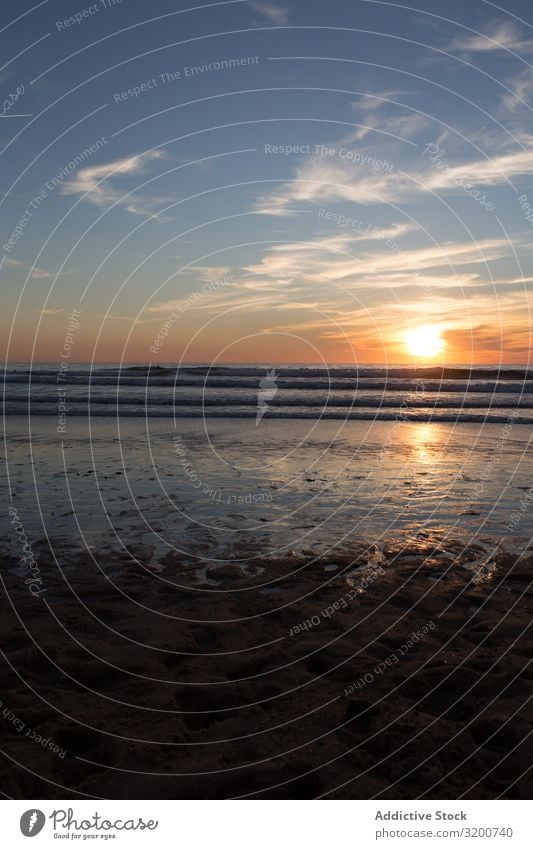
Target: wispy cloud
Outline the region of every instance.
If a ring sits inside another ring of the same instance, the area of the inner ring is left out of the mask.
[[[457,293],[437,294],[429,300],[414,293],[399,300],[393,293],[383,298],[378,313],[364,302],[357,303],[349,297],[342,302],[337,300],[319,316],[303,309],[298,313],[289,314],[286,322],[266,329],[272,332],[296,333],[317,342],[324,341],[341,345],[352,344],[366,354],[373,350],[379,360],[403,351],[403,332],[418,322],[431,321],[438,324],[451,348],[463,351],[475,348],[478,353],[485,352],[493,355],[493,360],[497,361],[502,353],[529,355],[530,333],[521,320],[523,301],[510,294],[497,297],[483,293],[473,293],[463,300],[460,315],[457,309]],[[480,315],[485,316],[483,325],[479,320]]]
[[[513,92],[505,92],[502,98],[502,104],[508,111],[514,111],[524,106],[524,100],[527,105],[529,99],[533,106],[533,69],[529,68],[522,73],[507,81],[507,85]]]
[[[6,259],[5,263],[5,267],[20,270],[29,274],[31,279],[47,279],[56,276],[51,272],[47,271],[36,266],[32,266],[24,262],[13,259]]]
[[[375,112],[384,106],[396,105],[391,101],[396,101],[398,97],[403,96],[408,92],[399,90],[377,90],[361,93],[357,100],[353,101],[351,105],[353,111],[364,113],[371,113]]]
[[[85,195],[87,201],[100,208],[108,208],[114,204],[119,204],[132,214],[150,217],[154,215],[153,207],[166,201],[166,198],[141,197],[135,194],[128,194],[114,185],[115,180],[144,174],[151,162],[164,158],[164,154],[160,151],[153,151],[116,160],[102,164],[79,169],[69,180],[64,182],[61,187],[62,193],[67,195],[78,194]]]
[[[275,4],[267,2],[263,2],[263,0],[250,0],[250,7],[262,15],[269,21],[276,25],[281,26],[287,25],[289,22],[288,10]]]
[[[427,311],[428,297],[434,309],[441,299],[456,298],[457,290],[472,293],[488,286],[485,264],[503,259],[509,255],[509,246],[506,240],[488,239],[472,242],[448,242],[443,244],[401,248],[398,241],[413,230],[409,224],[392,224],[364,237],[357,233],[343,231],[329,235],[320,235],[308,240],[274,245],[256,262],[237,270],[226,285],[205,292],[199,287],[192,302],[188,294],[153,304],[145,311],[150,315],[165,314],[179,310],[186,304],[189,317],[201,314],[221,314],[227,310],[243,309],[250,314],[266,310],[272,314],[317,307],[329,315],[336,314],[345,321],[353,305],[353,294],[365,292],[365,301],[381,306],[390,297],[397,300],[397,292],[402,291],[401,303],[412,297],[416,297],[414,310]],[[213,269],[205,266],[205,277],[213,279]]]
[[[344,230],[327,235],[321,234],[307,240],[272,245],[255,262],[236,270],[230,284],[209,292],[187,305],[187,314],[181,316],[183,333],[193,335],[216,315],[219,334],[243,325],[258,334],[281,333],[294,334],[338,354],[353,343],[374,361],[401,355],[404,329],[418,322],[437,321],[453,347],[468,350],[471,344],[497,358],[503,347],[498,342],[505,328],[505,349],[511,355],[527,352],[527,333],[521,322],[523,311],[523,293],[503,286],[496,297],[486,264],[508,258],[510,250],[507,240],[489,239],[475,241],[395,247],[404,236],[412,238],[411,225],[392,224],[383,228],[380,240]],[[181,300],[174,298],[151,305],[140,324],[179,309],[188,300],[185,294]],[[205,266],[205,276],[211,276],[213,270]],[[384,238],[386,233],[396,233],[392,240]],[[480,315],[487,324],[481,328]]]
[[[411,138],[432,125],[431,120],[422,115],[410,110],[405,114],[393,116],[388,115],[385,124],[387,132],[400,138]],[[381,129],[381,121],[377,121],[377,129]]]
[[[463,243],[459,242],[415,248],[393,249],[384,242],[379,250],[375,248],[362,251],[355,238],[348,233],[342,233],[331,237],[321,237],[301,243],[293,243],[273,246],[258,263],[247,266],[247,272],[263,277],[290,278],[302,281],[307,280],[350,281],[357,286],[365,285],[373,289],[417,285],[414,277],[415,271],[443,271],[445,275],[440,281],[447,287],[467,285],[476,281],[476,277],[460,274],[458,281],[454,281],[455,274],[466,266],[477,265],[503,258],[509,254],[509,246],[506,240],[490,239]]]
[[[404,97],[411,92],[398,90],[376,90],[361,94],[351,105],[352,111],[362,123],[357,128],[342,139],[341,143],[345,143],[363,140],[370,132],[378,132],[382,133],[385,125],[387,134],[401,138],[410,138],[430,124],[429,119],[411,110],[405,111],[403,104],[398,102],[398,97]]]
[[[299,166],[293,179],[265,196],[256,203],[255,211],[270,215],[293,215],[291,207],[311,202],[348,201],[364,204],[374,204],[397,200],[407,195],[408,180],[400,175],[353,166],[347,166],[338,162],[313,157]]]
[[[465,181],[486,187],[496,187],[514,179],[515,177],[533,174],[533,149],[531,150],[521,150],[510,153],[469,162],[452,165],[444,169],[435,168],[426,178],[426,186],[430,189],[435,190],[456,187],[459,176]]]
[[[222,278],[224,278],[230,274],[232,269],[231,266],[212,266],[208,265],[204,266],[198,265],[194,265],[179,272],[179,276],[192,276],[205,283],[211,283]]]
[[[462,35],[453,40],[448,46],[448,50],[469,53],[488,53],[498,51],[508,51],[529,53],[533,52],[533,39],[525,37],[518,25],[512,22],[504,21],[493,21],[488,30],[485,34],[478,33]]]
[[[533,144],[525,150],[518,150],[468,162],[455,162],[448,156],[444,167],[438,167],[422,155],[410,174],[406,172],[381,170],[362,164],[355,165],[327,158],[311,157],[298,165],[293,179],[286,182],[257,201],[254,211],[273,216],[294,215],[294,209],[310,203],[352,202],[363,205],[394,203],[416,199],[425,194],[445,192],[459,194],[463,191],[460,185],[471,184],[481,189],[500,186],[519,177],[533,174]]]

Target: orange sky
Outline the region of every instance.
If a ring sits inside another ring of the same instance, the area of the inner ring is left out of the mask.
[[[126,318],[100,318],[91,314],[82,314],[69,353],[72,362],[177,362],[182,360],[186,362],[335,363],[447,363],[452,364],[527,363],[531,340],[530,328],[513,324],[504,329],[481,323],[471,327],[450,329],[416,319],[395,328],[386,323],[354,329],[326,322],[324,326],[313,326],[303,314],[300,327],[292,314],[290,324],[267,328],[257,313],[247,316],[246,311],[206,325],[205,316],[198,316],[192,310],[176,318],[164,333],[168,315],[135,322]],[[14,361],[58,362],[67,330],[67,313],[43,316],[37,337],[23,321],[16,325],[9,360]],[[421,326],[433,327],[443,340],[444,350],[433,356],[414,357],[405,343],[405,334]],[[162,344],[154,345],[159,335]]]

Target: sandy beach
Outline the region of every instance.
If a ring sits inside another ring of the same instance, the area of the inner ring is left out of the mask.
[[[528,737],[532,728],[530,655],[533,606],[528,591],[533,573],[533,550],[517,558],[504,553],[488,559],[482,545],[446,542],[446,550],[422,534],[403,545],[355,546],[352,555],[255,561],[238,568],[230,564],[208,567],[202,580],[172,554],[157,574],[145,566],[141,550],[114,563],[79,553],[59,571],[43,540],[35,546],[46,592],[33,598],[14,570],[4,573],[1,626],[5,658],[2,679],[2,788],[14,798],[347,798],[528,798],[532,792]]]
[[[59,438],[56,419],[40,416],[30,422],[39,434],[28,434],[26,419],[8,418],[10,499],[0,539],[3,584],[1,638],[4,655],[1,684],[2,790],[13,798],[294,799],[528,798],[531,791],[531,644],[533,549],[528,535],[533,497],[527,459],[531,428],[523,422],[322,421],[269,420],[267,410],[258,427],[254,419],[182,420],[70,416]]]

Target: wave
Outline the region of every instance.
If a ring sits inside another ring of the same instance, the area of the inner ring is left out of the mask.
[[[67,395],[68,407],[81,406],[91,409],[96,406],[114,407],[131,406],[180,408],[181,407],[257,407],[257,395],[229,397],[225,396],[215,397],[190,396],[149,398],[125,396],[103,397],[90,394],[83,397]],[[330,396],[322,398],[312,397],[305,398],[291,395],[282,398],[278,396],[268,402],[270,408],[312,408],[320,410],[326,407],[353,408],[353,409],[366,408],[380,409],[385,408],[399,408],[399,399],[379,396],[361,398]],[[448,398],[426,398],[422,400],[405,400],[402,409],[500,409],[533,409],[533,399],[528,397],[524,398],[493,399],[479,400],[475,398],[458,398],[455,393],[450,393]],[[39,395],[31,398],[31,409],[37,410],[40,404],[50,405],[57,404],[57,395]],[[21,407],[23,400],[13,401],[6,397],[7,409],[14,403]]]
[[[441,422],[456,423],[465,422],[488,423],[507,423],[511,417],[519,424],[533,425],[533,416],[518,415],[515,409],[508,409],[506,414],[476,413],[459,410],[442,412],[430,410],[407,410],[399,412],[361,409],[357,410],[310,408],[305,410],[292,408],[280,410],[268,408],[263,419],[275,419],[286,420],[293,419],[373,421]],[[176,408],[155,407],[146,409],[125,406],[119,412],[120,418],[173,418],[256,419],[256,409],[248,408],[235,408],[228,410],[221,408],[202,409],[198,407]],[[47,417],[57,419],[57,406],[43,404],[38,407],[31,406],[31,417]],[[90,407],[90,416],[98,418],[112,416],[108,405]],[[12,404],[6,411],[6,415],[19,416],[27,416],[28,410],[25,405]],[[67,409],[67,423],[69,417],[87,417],[89,411],[85,407]]]
[[[314,378],[312,382],[299,379],[292,380],[280,377],[276,379],[276,386],[280,389],[303,390],[321,389],[337,391],[350,389],[353,391],[362,389],[392,392],[435,392],[451,391],[465,393],[481,392],[486,393],[501,393],[526,394],[533,393],[533,383],[504,380],[467,382],[451,381],[429,382],[374,379],[361,379],[356,382],[340,381],[325,381]],[[229,379],[225,378],[212,379],[207,383],[197,378],[154,378],[147,381],[141,378],[121,378],[102,376],[96,378],[85,375],[69,375],[63,386],[114,387],[118,388],[126,386],[135,387],[194,387],[246,389],[257,389],[259,384],[257,380],[242,378]],[[10,375],[5,378],[5,384],[14,384],[31,388],[32,385],[47,385],[56,387],[56,380],[50,380],[49,376],[33,375],[29,383],[28,376]]]
[[[318,366],[274,366],[276,394],[270,398],[266,415],[270,418],[321,418],[374,420],[453,421],[500,422],[511,416],[530,424],[526,411],[533,409],[533,373],[524,367],[429,367],[423,368],[370,366],[357,368],[352,366],[319,367]],[[80,416],[172,417],[251,418],[256,416],[259,390],[266,373],[265,366],[223,366],[193,365],[184,367],[139,365],[124,367],[109,365],[94,368],[74,364],[65,369],[61,383],[57,382],[58,368],[54,366],[9,366],[4,370],[3,407],[5,415],[57,416],[60,393],[66,393],[67,415]]]
[[[345,366],[323,367],[309,366],[304,367],[266,364],[265,366],[249,366],[233,365],[221,366],[195,365],[173,366],[145,365],[121,367],[115,366],[96,367],[84,366],[73,366],[68,369],[68,377],[81,376],[92,381],[101,377],[117,377],[127,379],[133,376],[155,378],[165,376],[169,378],[204,377],[248,377],[261,379],[265,374],[265,369],[274,369],[277,377],[312,379],[317,378],[341,378],[355,380],[366,377],[423,380],[481,380],[485,379],[504,380],[533,381],[533,371],[522,366],[510,367],[506,366],[466,367],[402,367]],[[56,377],[59,371],[58,367],[35,366],[34,368],[9,366],[4,369],[3,375],[35,379],[39,377]]]

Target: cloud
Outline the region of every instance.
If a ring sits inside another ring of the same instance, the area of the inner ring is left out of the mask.
[[[314,344],[334,347],[335,356],[351,341],[362,351],[372,351],[373,362],[385,356],[400,356],[399,340],[405,328],[417,323],[438,322],[444,333],[450,332],[451,350],[459,348],[469,350],[471,329],[476,328],[476,349],[492,351],[497,360],[501,347],[495,341],[502,330],[505,335],[505,347],[510,356],[522,356],[527,350],[527,332],[523,328],[524,294],[505,287],[496,292],[485,263],[509,257],[510,249],[507,240],[490,239],[468,242],[448,242],[438,245],[390,247],[412,230],[411,225],[392,224],[381,228],[383,239],[362,239],[360,234],[342,230],[329,235],[320,234],[309,240],[274,245],[262,252],[257,261],[235,272],[230,284],[202,294],[186,307],[186,314],[179,318],[184,333],[194,333],[214,317],[221,339],[229,327],[244,327],[258,334],[287,332],[302,336]],[[180,299],[173,298],[149,307],[141,324],[185,307],[188,295]],[[487,326],[486,338],[480,328],[480,315]],[[387,234],[395,234],[389,242],[383,237]]]
[[[507,86],[512,89],[512,93],[506,91],[502,98],[502,104],[508,111],[514,111],[525,104],[522,101],[527,103],[529,98],[533,96],[533,69],[529,68],[527,70],[512,79],[507,81]]]
[[[5,266],[11,268],[18,269],[25,272],[29,272],[30,279],[47,279],[56,276],[51,272],[47,271],[36,266],[32,266],[24,262],[13,259],[6,259]]]
[[[396,90],[378,90],[361,93],[357,100],[352,102],[351,109],[363,123],[341,140],[341,144],[363,140],[370,132],[395,136],[401,139],[411,137],[429,125],[431,120],[409,108],[407,112],[402,104],[397,102],[396,98],[410,94],[408,91]]]
[[[432,122],[424,116],[410,110],[405,114],[394,116],[387,116],[386,121],[387,132],[400,138],[411,138],[426,128],[432,126]],[[376,128],[381,130],[381,127]]]
[[[397,105],[392,100],[409,93],[401,90],[377,90],[361,93],[357,100],[352,102],[351,106],[353,111],[364,113],[372,113],[385,106]]]
[[[469,53],[486,53],[498,51],[506,51],[532,53],[533,49],[533,39],[525,38],[518,26],[511,22],[503,22],[493,21],[487,34],[480,33],[460,36],[452,41],[448,46],[448,50]]]
[[[374,349],[382,349],[378,357],[395,355],[404,348],[398,348],[405,329],[426,322],[438,323],[452,351],[463,352],[475,348],[476,352],[490,351],[496,362],[503,352],[520,354],[524,361],[529,357],[530,331],[521,320],[524,306],[523,301],[510,295],[496,297],[474,292],[463,298],[459,311],[457,293],[439,294],[429,299],[414,293],[411,297],[402,296],[401,301],[392,293],[383,297],[378,308],[362,296],[356,301],[348,296],[343,302],[337,298],[323,312],[323,316],[311,315],[303,308],[299,314],[289,316],[288,322],[267,328],[272,332],[296,333],[314,339],[343,344],[351,340],[359,350],[367,352]],[[479,320],[480,314],[484,316],[484,325]]]
[[[334,234],[317,236],[306,241],[277,244],[268,249],[258,261],[235,271],[226,284],[208,289],[196,285],[194,293],[152,304],[145,312],[150,315],[166,314],[184,307],[192,314],[220,314],[229,309],[242,309],[252,314],[264,310],[269,313],[316,307],[329,315],[336,314],[340,321],[354,306],[354,295],[379,308],[391,298],[402,304],[407,299],[416,298],[414,309],[427,310],[428,299],[436,307],[440,299],[457,298],[457,292],[475,292],[489,285],[488,278],[483,275],[485,263],[508,257],[509,246],[506,240],[490,239],[473,242],[451,242],[421,247],[400,247],[398,240],[412,231],[412,225],[399,223],[380,228],[365,236],[342,229]],[[201,277],[213,280],[215,267],[202,267]]]
[[[263,277],[243,273],[217,277],[218,284],[211,286],[215,279],[211,267],[204,267],[210,272],[204,276],[208,285],[198,287],[192,292],[188,292],[181,297],[155,303],[146,308],[145,312],[151,314],[168,314],[173,311],[182,312],[184,308],[189,312],[216,313],[245,306],[249,311],[258,311],[265,307],[278,308],[280,299],[289,294],[305,293],[305,286],[303,282],[297,285],[292,279],[271,276]]]
[[[520,150],[514,152],[471,162],[447,166],[441,169],[437,168],[426,177],[426,186],[435,191],[448,188],[456,188],[460,177],[465,182],[469,182],[477,186],[492,187],[503,185],[508,181],[512,181],[515,177],[533,174],[533,150]]]
[[[509,243],[503,239],[488,239],[475,242],[457,243],[448,242],[441,245],[401,249],[397,243],[382,241],[381,249],[362,250],[357,243],[357,238],[345,232],[329,237],[322,237],[302,243],[298,242],[274,246],[259,262],[246,267],[247,272],[263,277],[290,278],[298,281],[327,280],[347,285],[351,283],[359,288],[363,285],[369,288],[397,288],[401,286],[421,286],[414,276],[420,272],[443,270],[442,285],[449,287],[468,285],[477,281],[477,277],[461,274],[456,281],[457,269],[472,265],[480,265],[506,257],[509,253]],[[423,279],[427,283],[425,273]]]
[[[360,166],[348,165],[319,157],[312,157],[297,168],[294,179],[271,192],[257,202],[255,211],[270,215],[293,215],[292,206],[318,201],[346,201],[364,204],[374,204],[397,200],[408,195],[409,180],[400,174],[374,170]]]
[[[250,5],[253,9],[268,19],[269,21],[278,26],[283,26],[289,23],[288,11],[284,8],[268,2],[263,2],[263,0],[251,0]]]
[[[255,205],[255,212],[272,216],[290,216],[307,204],[318,202],[322,205],[337,202],[349,202],[363,205],[392,204],[416,199],[424,194],[446,192],[462,194],[465,186],[478,189],[503,185],[517,177],[533,175],[533,144],[530,139],[526,150],[520,150],[462,163],[454,162],[446,152],[440,162],[432,162],[430,157],[420,156],[419,165],[411,174],[395,169],[387,170],[387,160],[379,160],[373,155],[368,155],[366,162],[353,163],[339,157],[343,148],[335,148],[337,157],[310,156],[298,165],[293,179],[284,183],[258,200]],[[358,152],[361,158],[365,156],[363,151]]]
[[[232,269],[231,266],[208,266],[194,265],[179,272],[179,276],[193,276],[203,282],[209,283],[224,277],[230,274]]]
[[[106,209],[115,204],[121,205],[129,212],[136,215],[153,217],[152,206],[166,202],[167,198],[141,198],[133,194],[126,193],[112,185],[116,179],[139,175],[145,173],[150,162],[164,158],[164,154],[160,151],[152,151],[102,164],[79,169],[70,180],[65,181],[61,187],[61,192],[68,195],[79,194],[85,195],[86,200],[99,208]]]

